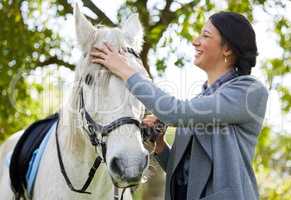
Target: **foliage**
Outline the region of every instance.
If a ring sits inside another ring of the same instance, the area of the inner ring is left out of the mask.
[[[290,191],[291,183],[291,179],[290,175],[291,171],[291,157],[290,153],[291,147],[291,137],[286,134],[278,133],[278,135],[272,135],[271,132],[272,129],[269,127],[264,127],[261,133],[259,140],[260,141],[257,146],[255,159],[254,160],[254,167],[257,177],[260,188],[262,200],[284,200],[290,199],[291,195]]]
[[[0,22],[2,27],[0,30],[0,50],[1,54],[0,63],[0,71],[1,75],[0,84],[0,140],[5,138],[8,135],[22,128],[32,121],[40,117],[39,113],[39,103],[31,98],[30,91],[33,86],[27,83],[26,78],[30,71],[39,66],[46,66],[52,64],[65,65],[68,67],[73,67],[61,60],[62,54],[57,55],[51,50],[60,49],[58,35],[44,26],[48,19],[44,19],[40,24],[26,24],[28,21],[24,18],[33,18],[33,16],[38,16],[43,12],[42,5],[42,1],[23,1],[19,0],[11,1],[5,0],[0,2]],[[63,6],[59,8],[59,15],[65,10]]]

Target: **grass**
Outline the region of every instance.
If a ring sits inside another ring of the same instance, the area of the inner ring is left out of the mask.
[[[166,140],[171,146],[173,144],[175,136],[175,132],[176,128],[174,127],[168,127],[166,134]]]

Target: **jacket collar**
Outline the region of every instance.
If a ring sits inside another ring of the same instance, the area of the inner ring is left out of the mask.
[[[207,81],[206,80],[202,87],[202,95],[209,95],[215,92],[221,85],[230,80],[238,76],[237,70],[236,72],[234,68],[232,68],[224,74],[219,77],[215,82],[208,87],[207,85]]]

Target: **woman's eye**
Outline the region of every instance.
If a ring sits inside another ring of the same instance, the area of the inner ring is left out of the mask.
[[[93,81],[93,76],[91,74],[87,74],[85,78],[85,83],[88,85],[92,85]]]

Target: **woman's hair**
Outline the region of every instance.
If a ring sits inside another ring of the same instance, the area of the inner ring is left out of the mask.
[[[238,71],[239,75],[247,75],[251,74],[251,68],[256,65],[256,56],[258,55],[257,51],[256,38],[255,33],[252,26],[248,20],[242,15],[237,13],[231,12],[220,12],[211,16],[209,19],[213,25],[217,28],[220,33],[222,38],[222,42],[227,44],[232,50],[235,56],[235,61],[234,68]]]

